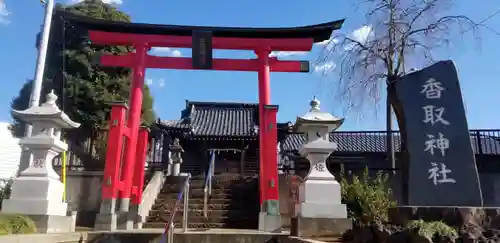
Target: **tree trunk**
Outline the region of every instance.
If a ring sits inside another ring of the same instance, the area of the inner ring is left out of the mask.
[[[395,115],[398,122],[400,134],[400,150],[396,155],[400,163],[400,167],[402,187],[402,200],[401,204],[408,205],[408,197],[409,193],[408,189],[409,181],[409,155],[407,149],[407,142],[406,125],[404,117],[404,112],[400,101],[397,95],[395,86],[395,82],[390,82],[387,89],[389,101],[392,106],[394,110]]]
[[[391,165],[391,169],[393,170],[393,174],[395,174],[395,154],[393,130],[392,108],[390,101],[389,92],[387,92],[386,105],[386,140],[387,154],[386,156],[388,163],[392,164]]]

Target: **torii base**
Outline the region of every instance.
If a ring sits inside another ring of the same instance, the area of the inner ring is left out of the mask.
[[[266,212],[260,212],[259,215],[259,224],[258,228],[260,232],[261,231],[276,233],[280,233],[282,230],[282,226],[281,215],[270,215]]]
[[[96,219],[94,225],[94,230],[99,231],[106,231],[125,230],[129,230],[134,229],[134,222],[130,216],[129,212],[120,211],[116,212],[115,210],[116,206],[116,199],[107,199],[102,201],[100,211],[96,216]]]

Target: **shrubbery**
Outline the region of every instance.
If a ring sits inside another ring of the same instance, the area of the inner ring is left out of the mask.
[[[370,178],[368,168],[364,169],[362,176],[352,175],[350,183],[347,176],[343,170],[341,173],[341,181],[340,179],[342,202],[347,205],[349,218],[353,220],[354,224],[359,226],[366,225],[370,225],[380,223],[387,222],[389,209],[396,206],[396,201],[392,197],[392,191],[388,186],[388,175],[380,171],[376,174],[375,178]]]
[[[21,234],[32,233],[36,232],[36,226],[34,222],[28,217],[19,215],[14,215],[0,214],[0,235],[13,234]],[[0,181],[0,208],[1,210],[1,205],[4,199],[9,199],[11,191],[12,179],[10,180],[6,180]]]
[[[0,214],[0,235],[11,234],[22,234],[35,233],[36,231],[36,226],[34,222],[28,217],[19,215],[8,215]]]
[[[440,221],[436,221],[426,222],[422,220],[410,221],[406,226],[398,225],[391,225],[389,222],[389,209],[396,206],[396,202],[393,198],[392,192],[388,184],[389,177],[386,173],[379,171],[374,177],[370,177],[368,169],[366,167],[361,176],[356,175],[342,171],[340,181],[341,187],[342,203],[346,204],[349,218],[353,220],[354,228],[343,235],[343,240],[350,242],[381,243],[392,242],[402,243],[427,242],[454,242],[459,236],[456,230],[445,223]]]
[[[453,241],[458,238],[458,234],[455,229],[440,221],[436,221],[426,222],[422,220],[416,220],[410,222],[407,227],[411,231],[431,242],[436,239],[445,240],[449,240]]]
[[[13,182],[11,178],[10,180],[4,180],[0,181],[0,208],[1,210],[1,205],[4,199],[8,199],[10,197],[12,182]]]

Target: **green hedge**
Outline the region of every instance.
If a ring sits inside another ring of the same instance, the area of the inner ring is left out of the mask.
[[[0,235],[13,234],[22,234],[35,233],[36,231],[36,226],[34,222],[28,217],[19,215],[14,215],[0,214]]]
[[[18,215],[0,214],[0,235],[15,234],[21,234],[36,233],[36,225],[29,217]],[[8,199],[10,196],[12,180],[1,181],[2,186],[0,189],[0,206],[4,199]]]
[[[456,230],[445,223],[440,221],[436,221],[426,222],[422,220],[414,220],[409,223],[407,227],[415,233],[424,238],[432,242],[435,239],[445,239],[454,240],[458,239],[458,234]]]
[[[392,192],[388,185],[389,175],[381,171],[377,172],[375,177],[371,178],[368,169],[366,167],[361,176],[359,176],[341,171],[340,180],[341,187],[342,203],[346,204],[348,211],[348,216],[352,219],[354,224],[358,226],[369,225],[383,223],[388,221],[388,210],[391,208],[396,206],[396,202],[392,197]],[[348,181],[347,177],[351,177],[351,181]]]

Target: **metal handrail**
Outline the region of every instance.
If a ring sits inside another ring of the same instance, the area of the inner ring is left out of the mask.
[[[175,226],[174,221],[175,215],[177,211],[178,206],[181,200],[184,199],[183,217],[182,224],[184,233],[188,228],[188,220],[189,198],[189,194],[191,174],[187,173],[188,174],[180,174],[186,177],[184,181],[182,190],[180,191],[174,204],[172,210],[170,217],[167,224],[166,223],[165,228],[161,243],[173,243]]]
[[[204,217],[208,219],[208,197],[211,196],[212,190],[212,178],[214,174],[215,154],[214,150],[212,150],[211,153],[210,162],[209,167],[206,174],[203,191],[204,191]]]

